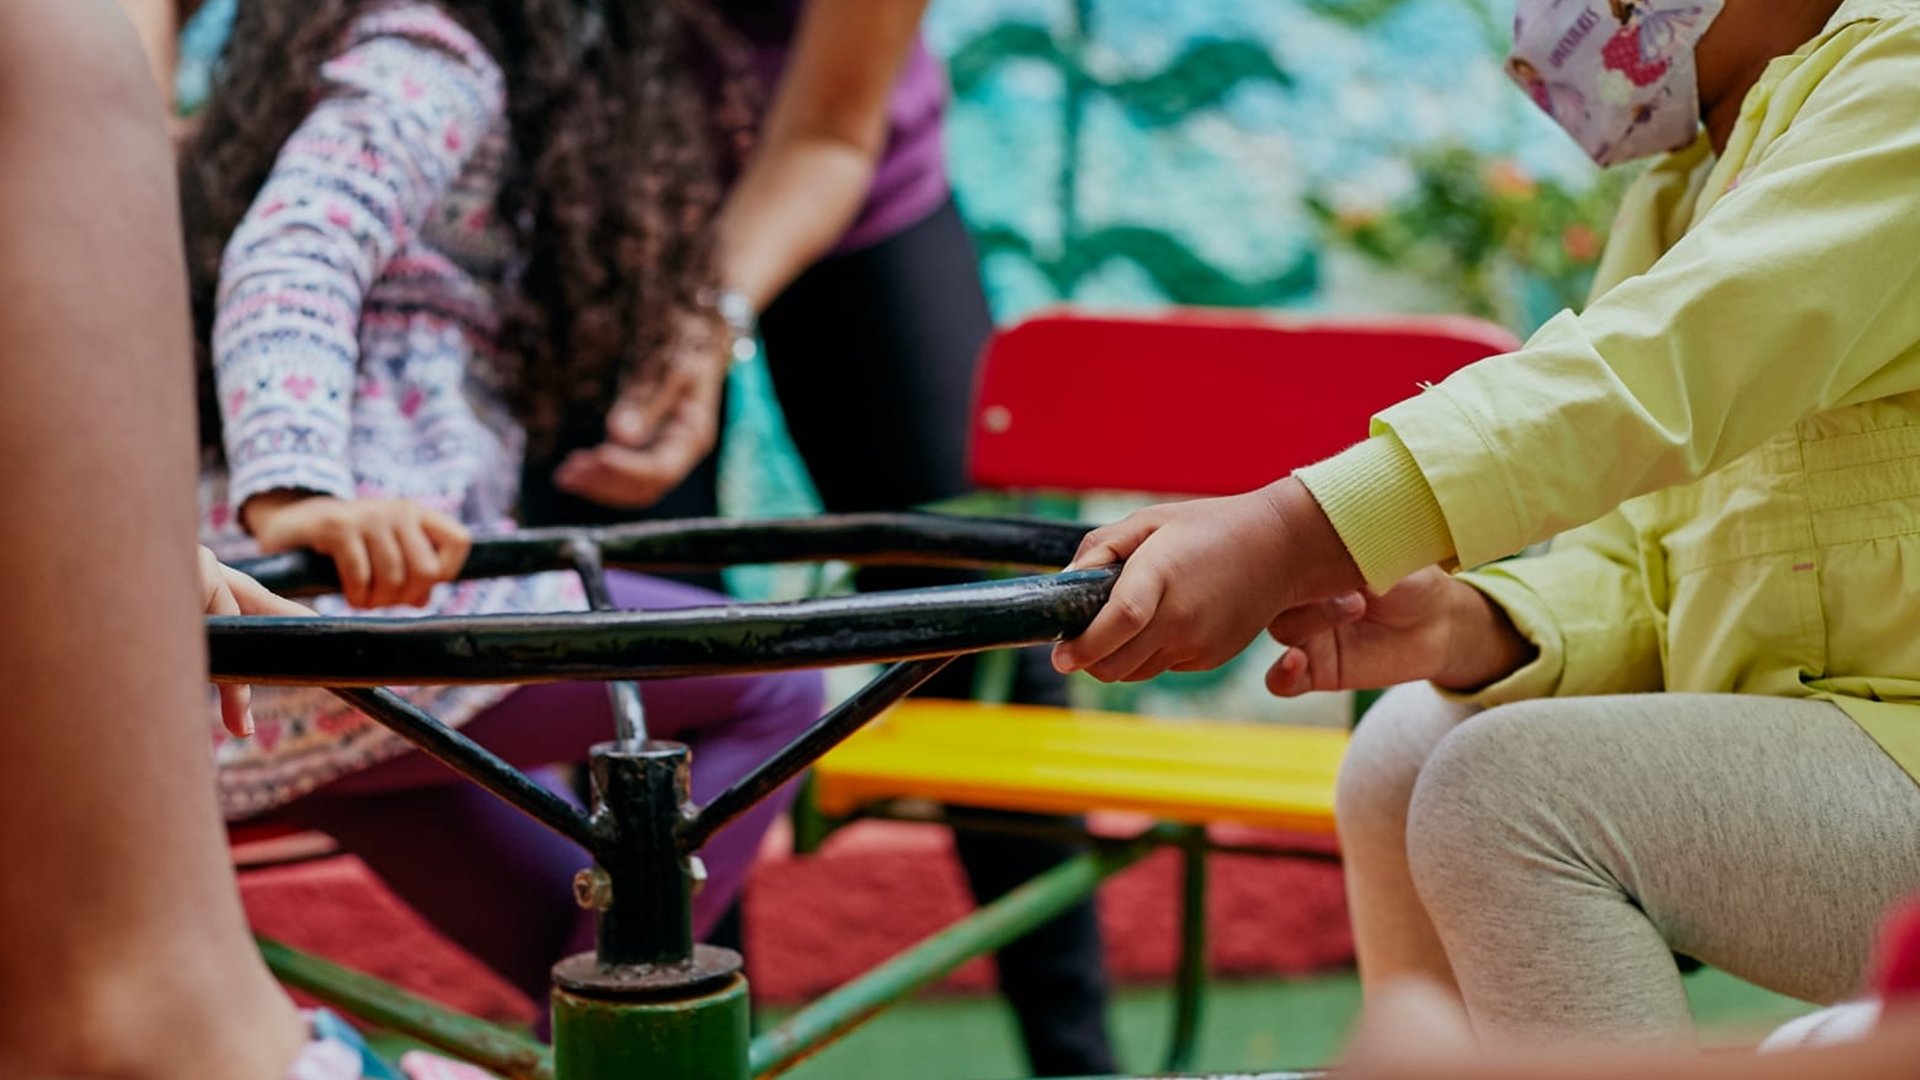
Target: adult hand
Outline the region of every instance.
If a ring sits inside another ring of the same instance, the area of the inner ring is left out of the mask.
[[[1483,686],[1523,666],[1534,651],[1501,610],[1477,589],[1434,567],[1411,576],[1382,595],[1361,590],[1284,611],[1268,628],[1273,639],[1289,647],[1267,672],[1266,687],[1277,696],[1290,697],[1311,691],[1379,688],[1424,679],[1454,690]]]
[[[203,546],[199,552],[199,564],[204,613],[211,615],[263,615],[296,616],[313,614],[310,609],[272,593],[249,576],[220,563],[211,551]],[[255,730],[250,710],[251,692],[247,685],[220,685],[219,690],[223,726],[236,737],[250,737]]]
[[[1360,588],[1360,574],[1329,522],[1303,484],[1290,478],[1244,495],[1154,506],[1087,535],[1069,568],[1076,569],[1126,562],[1106,605],[1081,636],[1056,646],[1053,663],[1061,671],[1085,670],[1103,681],[1139,681],[1167,671],[1203,670],[1227,662],[1287,609]]]
[[[718,439],[722,396],[731,354],[731,336],[722,322],[708,313],[686,315],[680,336],[671,348],[663,377],[625,388],[609,413],[603,444],[569,454],[556,469],[553,482],[559,489],[606,506],[637,509],[652,505],[679,484],[712,450]]]
[[[308,548],[334,559],[345,596],[355,608],[376,608],[401,604],[425,606],[435,585],[456,578],[471,548],[469,531],[454,518],[405,499],[341,499],[302,492],[278,491],[252,497],[243,508],[244,520],[265,553]]]

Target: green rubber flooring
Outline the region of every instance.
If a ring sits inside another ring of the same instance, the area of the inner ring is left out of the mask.
[[[995,998],[969,996],[928,998],[900,1004],[784,1075],[789,1080],[1018,1080],[1026,1076],[1011,1017]],[[1269,1071],[1325,1065],[1336,1055],[1359,1003],[1359,985],[1350,973],[1304,979],[1213,982],[1204,1015],[1196,1069],[1205,1072]],[[1688,989],[1705,1042],[1711,1045],[1752,1044],[1775,1026],[1812,1008],[1806,1004],[1764,991],[1719,972],[1703,971],[1687,978]],[[1128,988],[1114,1002],[1113,1026],[1124,1068],[1145,1074],[1160,1069],[1170,1018],[1170,996],[1164,988]],[[375,1049],[394,1057],[415,1043],[375,1036]],[[757,1019],[763,1025],[777,1022],[787,1012],[769,1010]]]
[[[787,1074],[789,1080],[1007,1080],[1025,1076],[1011,1019],[995,999],[970,997],[920,999],[893,1009]],[[1203,1071],[1267,1070],[1325,1064],[1338,1049],[1359,1002],[1358,984],[1349,973],[1305,979],[1213,983],[1204,1018],[1197,1065]],[[1708,1042],[1750,1042],[1776,1024],[1807,1011],[1808,1006],[1753,987],[1721,973],[1704,970],[1687,980],[1698,1020]],[[1163,988],[1122,990],[1114,1006],[1114,1028],[1124,1067],[1141,1072],[1158,1069],[1170,1018],[1169,996]],[[780,1014],[769,1013],[762,1022],[776,1022]]]

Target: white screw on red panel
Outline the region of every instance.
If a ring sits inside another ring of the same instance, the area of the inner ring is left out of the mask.
[[[989,433],[996,434],[1004,433],[1010,429],[1012,422],[1012,416],[1010,411],[1006,406],[995,405],[984,409],[982,415],[982,424]]]

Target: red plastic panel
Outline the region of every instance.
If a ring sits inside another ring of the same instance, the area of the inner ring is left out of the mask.
[[[1240,312],[1179,311],[1141,315],[1040,314],[995,336],[981,361],[969,461],[975,483],[983,487],[1065,491],[1126,490],[1168,494],[1229,494],[1253,489],[1364,439],[1371,416],[1471,362],[1516,348],[1519,342],[1502,327],[1466,318],[1286,319]]]

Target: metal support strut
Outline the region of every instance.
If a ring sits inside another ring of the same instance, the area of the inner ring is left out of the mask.
[[[572,538],[566,544],[566,554],[581,582],[591,610],[598,612],[615,611],[616,607],[610,592],[600,546],[591,536],[583,534]],[[615,680],[607,683],[615,729],[616,741],[627,747],[637,746],[647,740],[647,730],[639,685],[631,680]]]

